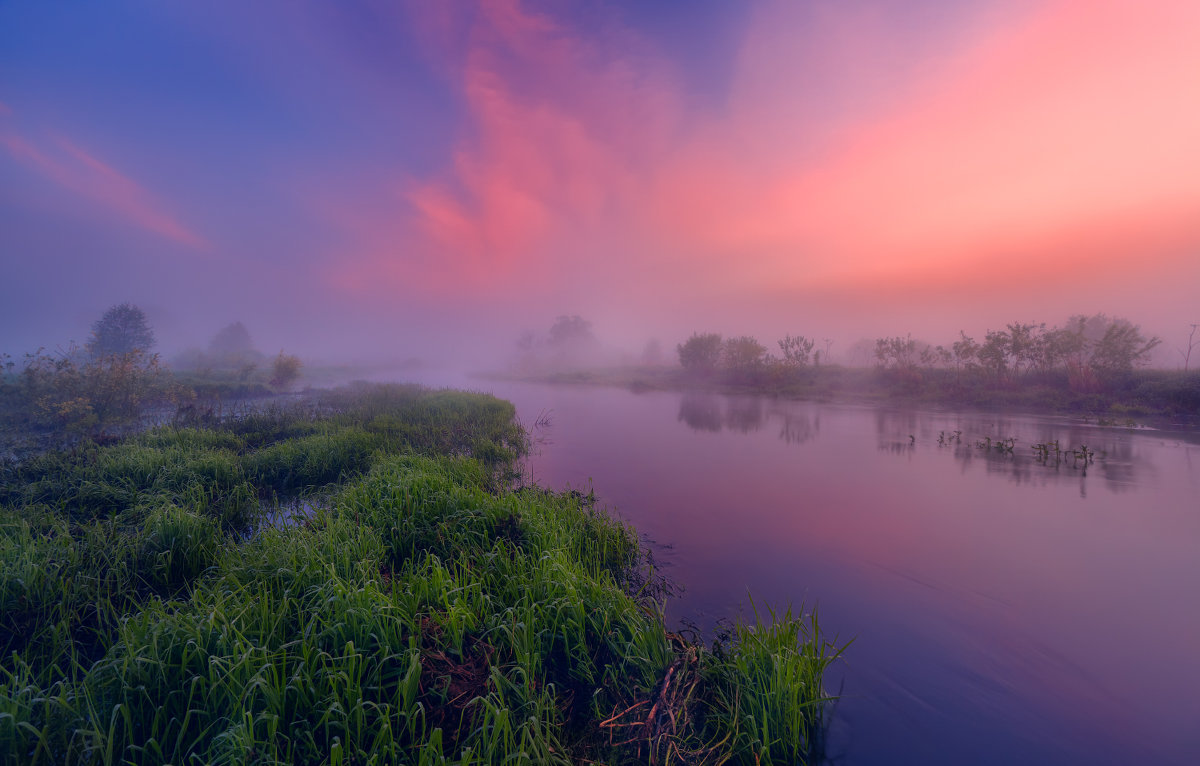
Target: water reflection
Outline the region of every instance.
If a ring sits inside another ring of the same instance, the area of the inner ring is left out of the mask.
[[[677,420],[684,422],[691,429],[701,431],[718,432],[722,430],[724,423],[720,401],[715,395],[686,393],[682,397]]]
[[[909,459],[926,451],[952,456],[960,465],[962,471],[981,470],[988,475],[1006,478],[1016,484],[1038,487],[1061,482],[1079,482],[1081,496],[1086,496],[1088,481],[1100,481],[1109,492],[1124,493],[1155,476],[1154,464],[1136,448],[1136,430],[1107,428],[1052,418],[1036,418],[991,414],[942,413],[902,408],[877,408],[870,411],[877,436],[877,450]],[[751,434],[775,426],[779,440],[792,445],[806,444],[820,436],[820,408],[803,402],[779,401],[757,397],[691,392],[680,395],[677,420],[696,432]]]
[[[1052,418],[1017,418],[1000,415],[970,415],[928,412],[906,409],[879,409],[873,412],[879,449],[893,454],[911,456],[919,448],[932,448],[938,453],[950,455],[961,464],[963,472],[979,466],[986,474],[1005,477],[1020,485],[1044,486],[1052,482],[1080,481],[1080,496],[1086,496],[1087,480],[1099,478],[1106,489],[1114,493],[1128,492],[1138,484],[1155,478],[1155,466],[1136,446],[1138,433],[1132,430],[1104,428]]]
[[[796,403],[768,406],[767,400],[756,397],[723,396],[709,393],[688,392],[681,395],[677,419],[693,430],[716,433],[726,430],[744,434],[757,432],[773,421],[777,421],[779,425],[778,437],[787,444],[804,444],[820,434],[820,418],[795,408]]]
[[[785,412],[779,413],[780,427],[779,438],[789,444],[802,444],[816,437],[820,430],[820,417],[811,417],[805,413]]]

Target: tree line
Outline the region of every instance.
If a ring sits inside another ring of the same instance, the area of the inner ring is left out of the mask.
[[[1113,378],[1148,364],[1152,350],[1162,342],[1156,337],[1145,337],[1139,326],[1123,318],[1096,314],[1074,316],[1061,326],[1048,327],[1045,323],[1011,323],[998,330],[988,330],[980,341],[961,331],[957,340],[947,345],[934,345],[906,336],[885,337],[874,340],[875,367],[894,379],[919,379],[924,371],[953,370],[960,380],[974,379],[1002,383],[1033,379],[1066,381],[1074,390],[1094,390]],[[724,337],[717,332],[695,333],[676,348],[682,369],[692,377],[721,376],[728,380],[748,382],[780,381],[803,370],[829,364],[827,344],[824,357],[813,338],[790,334],[777,341],[777,355],[752,336]]]
[[[811,366],[819,366],[824,362],[821,350],[814,350],[815,341],[802,335],[788,335],[777,342],[781,353],[777,356],[771,354],[769,349],[752,336],[740,336],[724,338],[720,333],[695,333],[686,341],[676,346],[679,360],[684,370],[693,376],[702,377],[722,373],[727,377],[749,381],[770,373],[778,375],[789,372],[795,372]]]
[[[1062,326],[1047,327],[1045,323],[1009,323],[1001,330],[987,330],[981,342],[961,331],[957,340],[947,346],[926,344],[909,336],[881,338],[874,345],[877,366],[900,377],[916,375],[922,369],[953,369],[956,373],[1002,383],[1033,379],[1048,382],[1065,379],[1073,390],[1096,390],[1106,382],[1149,363],[1151,351],[1162,343],[1158,337],[1146,337],[1137,325],[1124,318],[1095,315],[1074,315]]]

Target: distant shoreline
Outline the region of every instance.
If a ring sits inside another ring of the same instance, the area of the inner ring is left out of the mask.
[[[529,371],[491,371],[480,375],[489,379],[560,385],[585,385],[619,387],[637,391],[691,391],[727,395],[758,395],[798,400],[893,405],[925,405],[1074,416],[1106,426],[1152,425],[1191,428],[1200,427],[1200,371],[1136,370],[1100,391],[1072,391],[1066,382],[1040,379],[1006,381],[1002,384],[968,380],[949,369],[922,370],[916,375],[899,376],[890,371],[832,365],[802,370],[790,376],[733,376],[716,373],[705,376],[692,375],[680,367],[633,366]]]

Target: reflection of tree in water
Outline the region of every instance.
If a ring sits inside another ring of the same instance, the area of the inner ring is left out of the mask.
[[[927,432],[932,418],[926,413],[919,413],[913,410],[901,409],[897,410],[878,408],[874,411],[876,430],[881,439],[892,439],[909,441],[908,436],[917,435]],[[924,418],[918,417],[925,414]]]
[[[743,433],[759,430],[764,424],[764,412],[762,401],[756,398],[728,398],[725,416],[725,424],[727,428]]]
[[[723,428],[722,410],[718,398],[713,394],[685,393],[682,397],[677,420],[684,422],[687,426],[694,430],[718,432]]]
[[[694,430],[716,432],[726,429],[744,434],[758,431],[771,420],[777,418],[780,422],[779,438],[789,444],[803,444],[818,435],[820,428],[820,419],[803,412],[797,412],[789,408],[774,406],[767,412],[763,399],[748,397],[723,397],[712,394],[690,392],[682,394],[677,420]]]
[[[820,419],[811,417],[806,413],[778,412],[777,414],[781,421],[779,438],[789,444],[802,444],[810,440],[819,434],[820,426]]]

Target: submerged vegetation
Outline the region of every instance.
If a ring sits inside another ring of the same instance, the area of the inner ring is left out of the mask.
[[[154,429],[104,446],[89,442],[3,465],[0,490],[0,763],[580,763],[798,763],[820,746],[824,668],[838,653],[821,635],[814,617],[787,612],[735,628],[711,646],[668,631],[639,569],[642,559],[634,533],[593,506],[592,497],[513,485],[527,444],[510,404],[479,394],[364,384],[315,395],[300,405],[226,421]],[[271,511],[299,497],[307,511],[283,518]]]

